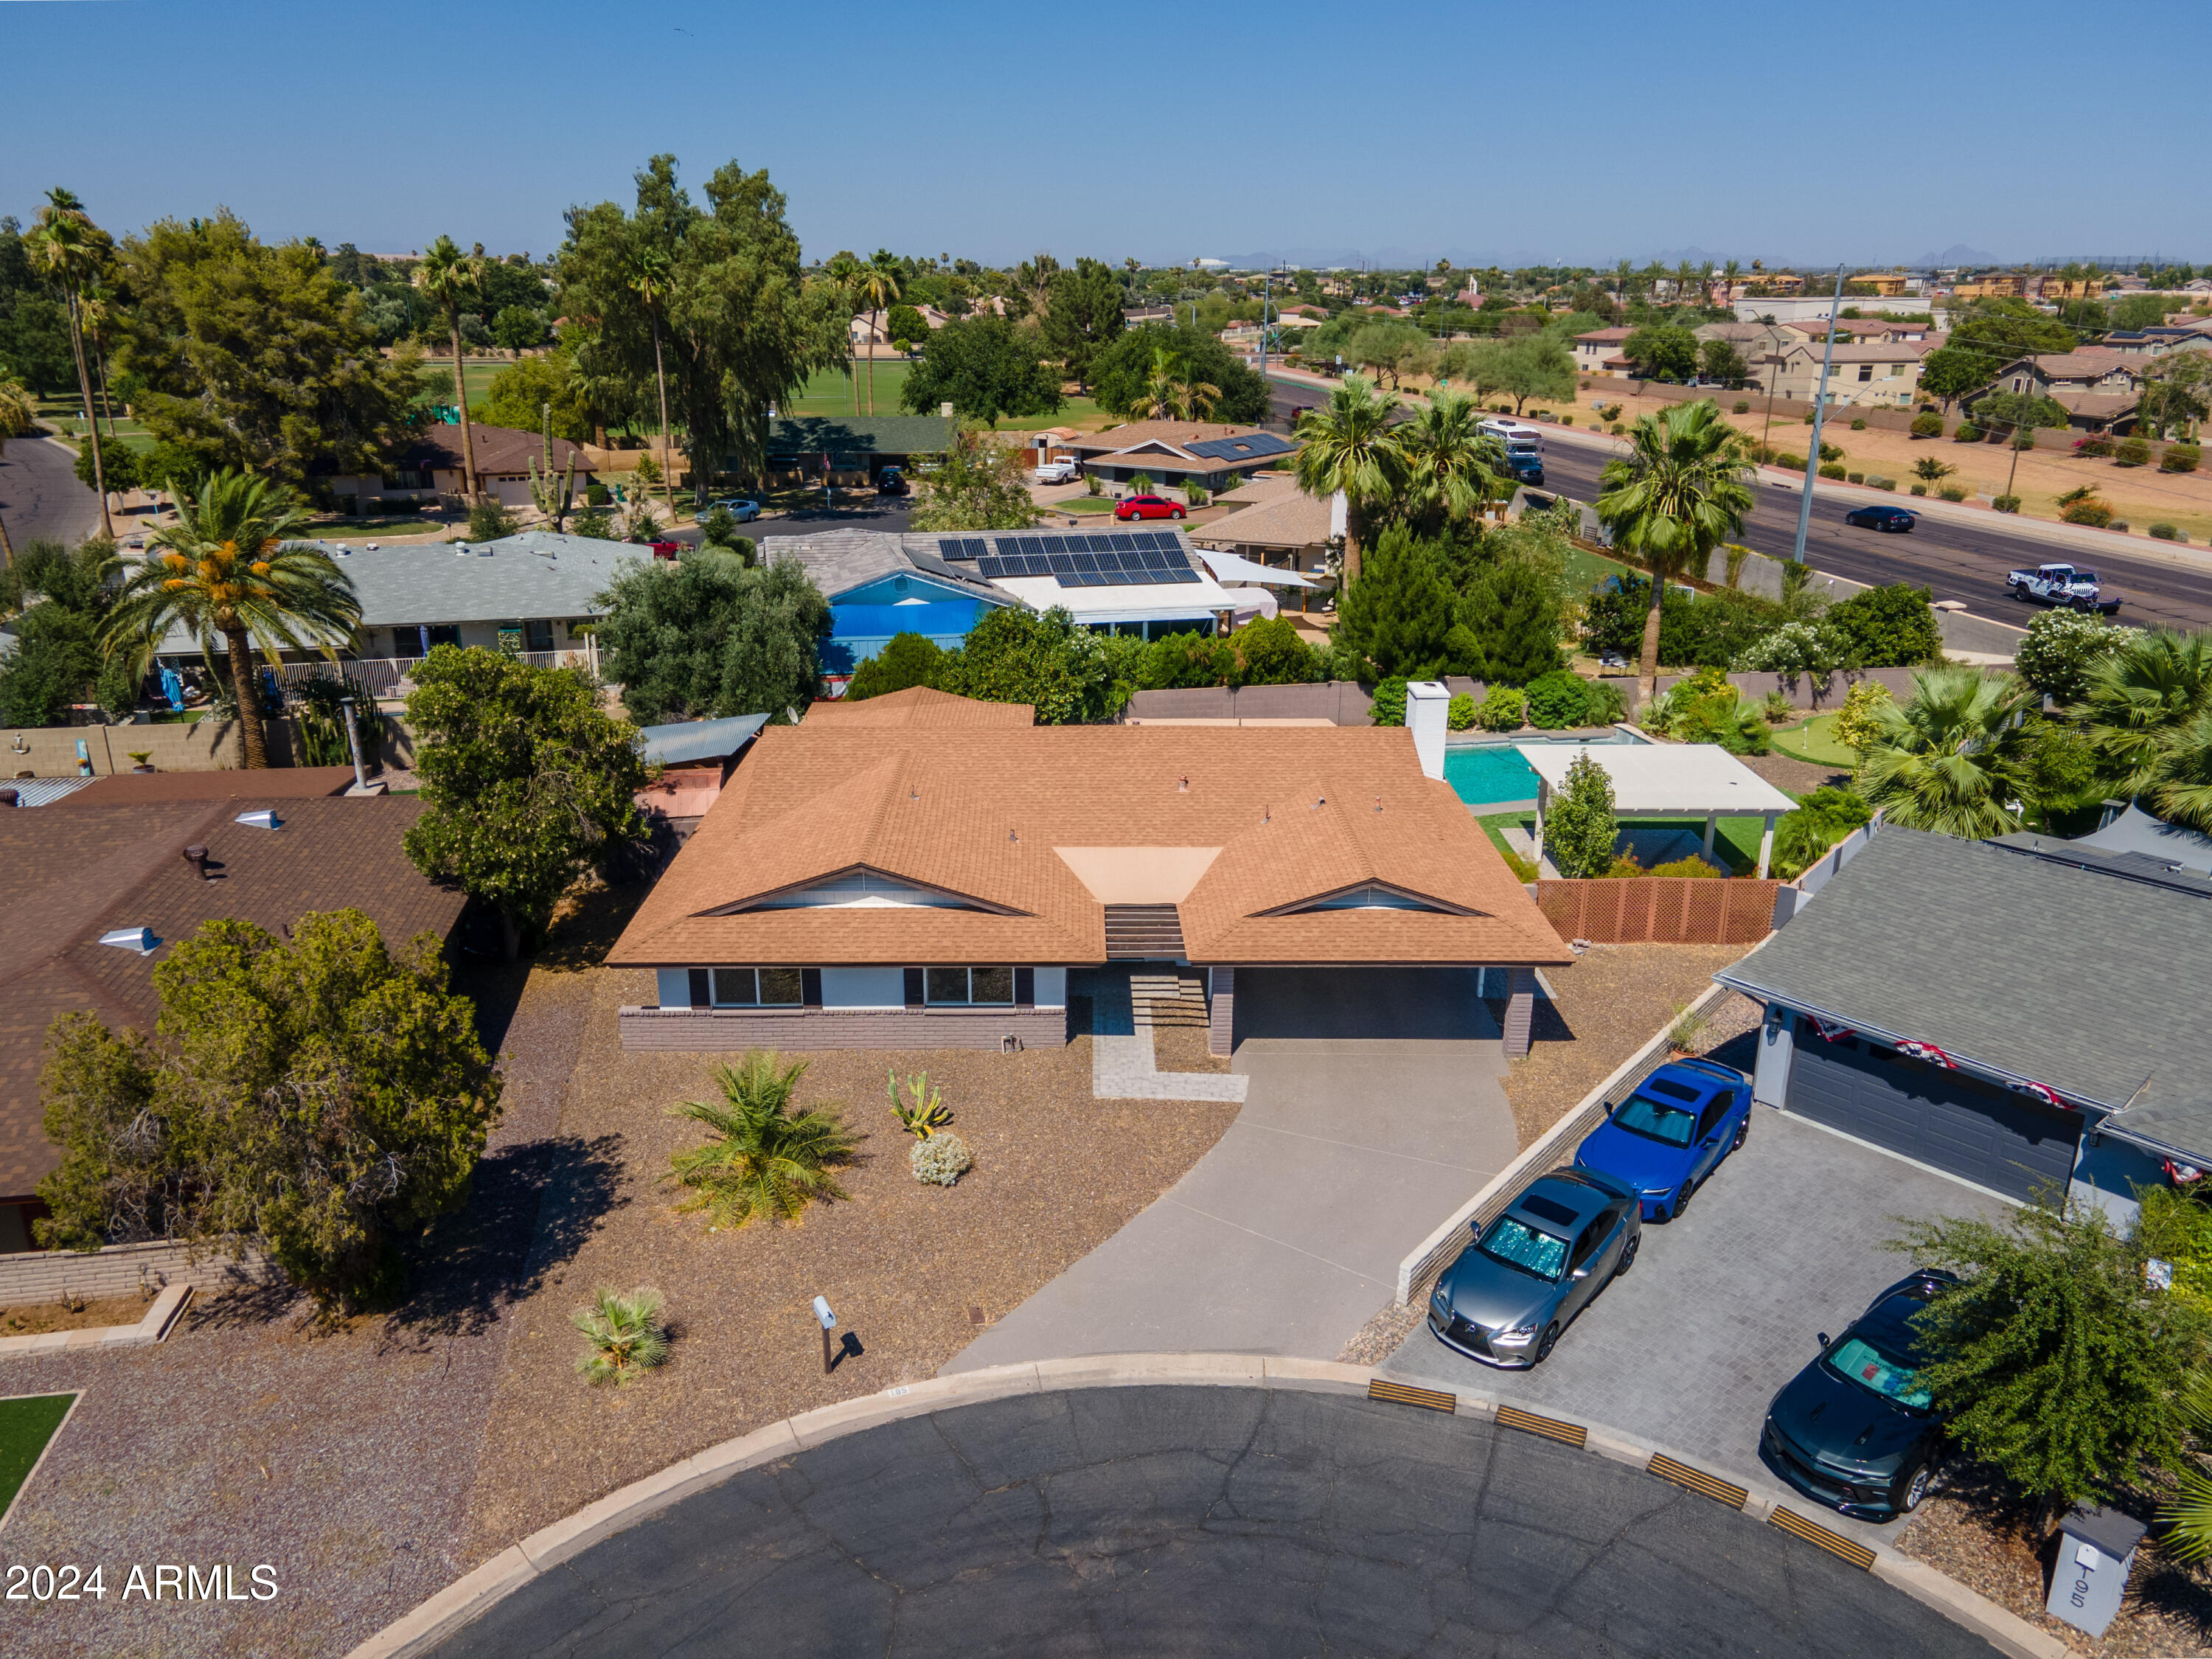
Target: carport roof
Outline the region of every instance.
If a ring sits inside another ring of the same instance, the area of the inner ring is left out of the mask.
[[[1717,744],[1589,744],[1544,743],[1516,745],[1520,754],[1555,794],[1564,784],[1567,770],[1579,756],[1588,755],[1605,769],[1613,781],[1617,812],[1639,816],[1788,813],[1796,803]]]
[[[1878,1037],[1929,1042],[1961,1064],[2009,1084],[2039,1084],[2072,1101],[2117,1114],[2103,1127],[2212,1164],[2212,1047],[2197,1005],[2212,970],[2212,907],[2206,896],[2024,857],[2003,848],[1888,826],[1881,830],[1801,913],[1762,947],[1715,976],[1736,989]]]

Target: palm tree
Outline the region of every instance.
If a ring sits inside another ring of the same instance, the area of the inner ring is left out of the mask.
[[[49,191],[49,205],[40,211],[40,224],[21,240],[31,263],[62,291],[88,434],[92,443],[95,491],[99,495],[102,534],[112,538],[113,534],[94,415],[91,380],[84,349],[82,297],[100,264],[100,252],[88,216],[66,191]]]
[[[2159,816],[2202,830],[2212,828],[2212,634],[2128,631],[2091,668],[2086,694],[2070,710],[2122,794],[2147,797]]]
[[[861,264],[853,253],[841,251],[824,266],[824,276],[843,304],[848,319],[846,346],[846,372],[853,393],[854,415],[860,414],[860,375],[854,361],[854,352],[849,323],[862,307],[859,297]]]
[[[29,391],[20,379],[6,369],[0,369],[0,455],[3,455],[8,440],[28,435],[35,423],[35,408]],[[0,521],[0,558],[3,558],[8,568],[12,568],[15,559],[3,520]]]
[[[1977,841],[2021,828],[2020,718],[2036,699],[2021,683],[1990,678],[1974,666],[1951,666],[1916,673],[1914,696],[1907,703],[1884,702],[1875,710],[1875,735],[1860,756],[1859,792],[1893,824]]]
[[[662,341],[662,316],[671,285],[672,263],[665,249],[643,244],[632,250],[626,282],[645,308],[652,329],[659,411],[659,460],[665,501],[672,518],[675,511],[672,489],[673,469],[671,458],[668,411]]]
[[[474,506],[480,490],[473,452],[472,428],[465,380],[460,317],[464,301],[481,294],[484,264],[478,256],[463,253],[449,235],[441,234],[431,245],[417,270],[416,280],[426,296],[441,307],[446,313],[453,357],[454,386],[463,439],[464,482],[468,501]]]
[[[570,1322],[587,1338],[590,1350],[577,1361],[577,1370],[593,1383],[622,1386],[665,1362],[670,1342],[660,1315],[665,1298],[659,1290],[643,1286],[625,1296],[605,1285],[597,1288],[592,1305],[573,1312]]]
[[[672,1160],[672,1178],[697,1194],[684,1208],[706,1211],[712,1227],[742,1227],[758,1218],[797,1222],[808,1202],[848,1196],[829,1171],[854,1159],[859,1141],[833,1111],[792,1109],[793,1095],[808,1065],[803,1060],[782,1068],[775,1054],[751,1049],[735,1066],[721,1065],[714,1073],[722,1100],[684,1103],[675,1113],[706,1125],[714,1137],[705,1145],[676,1153]]]
[[[253,670],[252,647],[257,641],[275,665],[281,647],[316,649],[332,662],[360,620],[361,607],[350,580],[320,548],[290,538],[306,532],[309,515],[281,485],[242,471],[222,471],[205,478],[195,497],[181,486],[174,487],[176,522],[154,532],[147,558],[127,581],[101,632],[101,650],[109,656],[128,651],[142,673],[172,630],[181,629],[198,639],[222,638],[239,710],[246,768],[260,769],[269,765]]]
[[[1732,258],[1724,262],[1723,274],[1725,289],[1729,295],[1729,303],[1734,303],[1734,291],[1739,282],[1741,275],[1741,266],[1738,260]]]
[[[1294,469],[1300,490],[1310,496],[1328,500],[1341,491],[1346,500],[1346,527],[1343,562],[1343,585],[1348,589],[1358,579],[1369,507],[1391,496],[1405,481],[1406,457],[1402,438],[1389,419],[1400,406],[1397,398],[1381,396],[1366,377],[1352,374],[1334,389],[1327,406],[1300,410],[1296,432],[1301,445]]]
[[[1627,303],[1626,294],[1634,273],[1632,261],[1625,257],[1618,260],[1614,268],[1617,302],[1625,314]]]
[[[1687,569],[1702,575],[1714,548],[1737,537],[1754,502],[1742,435],[1721,417],[1716,401],[1707,398],[1638,417],[1630,434],[1631,453],[1606,465],[1595,510],[1613,531],[1615,548],[1633,556],[1651,577],[1651,591],[1639,664],[1639,705],[1650,702],[1656,690],[1662,603],[1666,580]]]
[[[1181,380],[1184,366],[1180,356],[1162,346],[1154,346],[1152,365],[1130,410],[1130,419],[1205,420],[1221,395],[1219,388],[1210,383]]]
[[[1455,392],[1438,392],[1400,428],[1399,438],[1406,453],[1410,499],[1419,503],[1425,515],[1439,518],[1474,515],[1511,493],[1504,481],[1504,455],[1499,441],[1480,432],[1480,409],[1474,398]]]
[[[873,343],[878,319],[886,308],[899,302],[902,294],[900,270],[895,257],[882,249],[854,273],[854,296],[865,303],[871,317],[868,340],[868,414],[873,416],[872,371],[874,358]]]
[[[92,367],[97,371],[101,413],[106,422],[106,437],[112,442],[114,436],[112,405],[106,363],[105,344],[112,336],[115,320],[113,295],[95,279],[86,289],[79,301],[81,327],[92,349]]]

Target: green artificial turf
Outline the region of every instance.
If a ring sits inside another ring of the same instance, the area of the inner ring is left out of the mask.
[[[0,1519],[3,1519],[45,1449],[77,1397],[74,1393],[16,1397],[0,1401]]]
[[[1801,725],[1772,733],[1771,741],[1775,750],[1790,757],[1847,770],[1856,766],[1858,757],[1856,750],[1837,742],[1832,733],[1837,715],[1831,714],[1819,716]]]

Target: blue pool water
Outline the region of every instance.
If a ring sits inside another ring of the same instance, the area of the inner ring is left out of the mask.
[[[1540,778],[1510,742],[1493,742],[1457,744],[1446,748],[1443,778],[1464,803],[1476,806],[1534,800],[1539,793]],[[1513,742],[1569,742],[1600,744],[1645,741],[1616,727],[1604,735],[1567,738],[1547,738],[1537,733]]]

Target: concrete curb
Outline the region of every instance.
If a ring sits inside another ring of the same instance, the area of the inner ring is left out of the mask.
[[[1562,1146],[1595,1127],[1595,1109],[1601,1107],[1609,1093],[1665,1045],[1671,1021],[1600,1082],[1575,1106],[1440,1224],[1399,1265],[1395,1296],[1396,1305],[1409,1305],[1422,1285],[1442,1270],[1443,1260],[1470,1221],[1503,1209],[1512,1195],[1556,1164]],[[1690,1012],[1702,1012],[1731,988],[1717,983],[1707,988],[1690,1006]]]
[[[1437,1389],[1430,1379],[1401,1378],[1365,1367],[1317,1360],[1246,1354],[1164,1353],[1101,1356],[1022,1363],[931,1379],[816,1409],[716,1446],[612,1493],[509,1547],[350,1650],[347,1659],[416,1659],[538,1577],[606,1537],[644,1522],[684,1498],[734,1475],[854,1431],[932,1413],[1018,1395],[1084,1388],[1170,1385],[1255,1388],[1367,1396],[1370,1382],[1398,1382],[1452,1396],[1455,1413],[1495,1421],[1499,1401],[1478,1391]],[[1932,1569],[1877,1544],[1871,1572],[2016,1659],[2065,1659],[2065,1645]],[[1647,1469],[1665,1450],[1608,1428],[1573,1424],[1584,1431],[1583,1449],[1620,1463]],[[1741,1510],[1758,1522],[1770,1518],[1775,1500],[1754,1493]]]
[[[161,1290],[143,1318],[132,1324],[96,1327],[0,1339],[0,1360],[41,1353],[87,1348],[144,1345],[166,1340],[192,1291],[191,1285],[176,1284]]]

